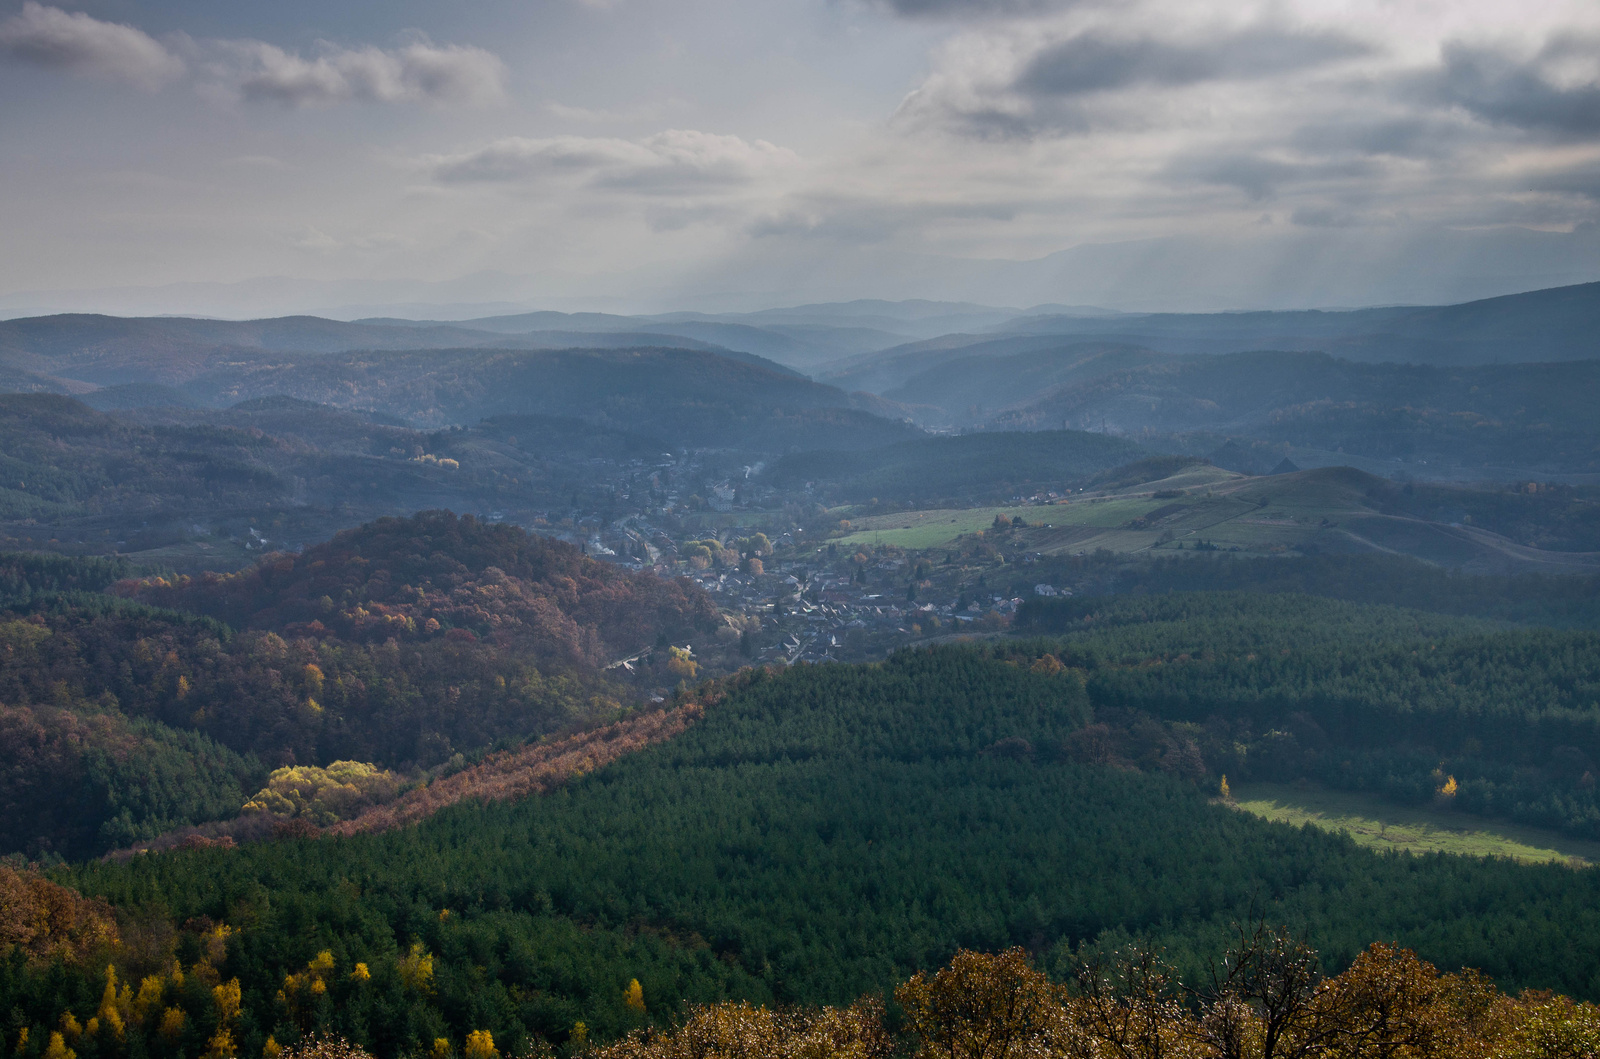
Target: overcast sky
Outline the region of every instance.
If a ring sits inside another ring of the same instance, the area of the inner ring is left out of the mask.
[[[1026,274],[1014,300],[1195,305],[1194,291],[1230,269],[1243,278],[1210,299],[1220,304],[1318,304],[1415,299],[1433,291],[1516,289],[1600,277],[1600,4],[1592,0],[1279,0],[517,0],[273,0],[99,0],[61,5],[0,0],[0,295],[19,306],[28,292],[232,283],[270,276],[445,301],[664,308],[854,295],[1001,298]],[[1109,252],[1130,272],[1113,286],[1094,282]],[[1280,283],[1287,264],[1313,278],[1289,290]],[[305,301],[306,283],[274,288]],[[1003,266],[1057,254],[1054,265]]]

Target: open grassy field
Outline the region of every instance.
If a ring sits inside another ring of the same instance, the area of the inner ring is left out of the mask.
[[[1600,843],[1565,837],[1555,832],[1471,816],[1442,808],[1397,806],[1377,796],[1322,788],[1262,783],[1236,786],[1232,793],[1236,808],[1270,820],[1298,825],[1309,824],[1327,831],[1347,831],[1358,844],[1376,849],[1415,852],[1439,852],[1475,856],[1502,856],[1525,862],[1563,862],[1576,866],[1600,865]]]
[[[1078,494],[1047,505],[911,511],[853,519],[850,532],[837,540],[844,546],[894,545],[911,550],[938,549],[962,535],[989,528],[997,514],[1023,518],[1028,528],[1006,545],[1008,552],[1066,555],[1098,551],[1178,557],[1200,554],[1197,546],[1248,556],[1365,552],[1401,553],[1448,566],[1489,571],[1525,569],[1600,570],[1600,554],[1539,552],[1479,528],[1438,523],[1379,511],[1372,492],[1384,482],[1353,468],[1331,467],[1272,476],[1248,477],[1201,465],[1167,479],[1107,492]]]
[[[852,532],[837,540],[841,546],[886,544],[916,550],[938,547],[947,544],[962,535],[989,528],[998,514],[1010,519],[1019,515],[1030,521],[1038,517],[1041,508],[1003,507],[982,507],[969,509],[940,509],[895,513],[852,520]]]

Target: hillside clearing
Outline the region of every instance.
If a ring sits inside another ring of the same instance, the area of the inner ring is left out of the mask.
[[[1239,810],[1270,820],[1297,825],[1307,824],[1331,832],[1346,831],[1360,846],[1380,850],[1400,850],[1416,853],[1440,852],[1479,857],[1502,856],[1526,863],[1563,862],[1578,868],[1600,863],[1600,843],[1571,838],[1556,832],[1429,807],[1395,805],[1375,795],[1285,784],[1257,783],[1234,787],[1234,804]]]

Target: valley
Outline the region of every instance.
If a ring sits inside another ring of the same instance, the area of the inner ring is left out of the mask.
[[[956,960],[1009,952],[1074,1003],[1093,955],[1145,945],[1194,982],[1241,931],[1292,931],[1337,981],[1388,945],[1441,968],[1476,967],[1511,1004],[1600,1000],[1594,863],[1600,841],[1600,452],[1578,324],[1545,327],[1528,356],[1496,358],[1455,320],[1522,314],[1537,300],[1457,309],[1215,318],[1070,316],[929,303],[811,306],[748,316],[543,314],[458,322],[50,318],[0,323],[0,596],[0,990],[1,1034],[73,1037],[74,1057],[23,1050],[24,1059],[162,1059],[255,1054],[337,1033],[381,1059],[450,1059],[487,1033],[501,1056],[608,1055],[733,1011],[841,1011],[904,1052],[903,1027],[859,1012]],[[1593,290],[1547,297],[1585,320]],[[183,1016],[164,1029],[144,991]]]

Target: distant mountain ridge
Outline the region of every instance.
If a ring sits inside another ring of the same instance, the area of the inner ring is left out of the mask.
[[[1335,312],[1316,311],[1197,314],[1155,314],[1087,320],[1078,317],[1044,316],[1009,322],[1004,331],[1069,335],[1101,341],[1120,339],[1172,353],[1223,353],[1264,349],[1325,352],[1353,360],[1458,365],[1576,360],[1600,357],[1600,282],[1510,295],[1449,306],[1380,308]]]

